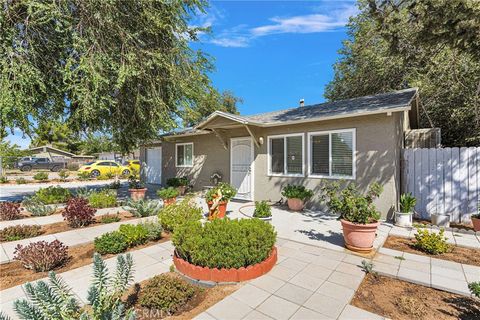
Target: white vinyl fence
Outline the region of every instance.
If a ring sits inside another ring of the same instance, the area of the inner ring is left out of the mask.
[[[416,211],[424,218],[429,218],[432,213],[443,213],[451,215],[451,221],[460,222],[469,222],[471,214],[476,213],[478,204],[480,200],[480,147],[464,148],[403,149],[402,156],[402,192],[411,192],[417,199]]]

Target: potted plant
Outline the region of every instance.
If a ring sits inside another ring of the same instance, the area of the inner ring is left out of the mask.
[[[132,200],[136,201],[137,200],[144,199],[147,189],[144,185],[139,179],[137,175],[130,175],[129,178],[129,188],[128,190],[132,199]]]
[[[183,177],[179,178],[175,177],[173,178],[169,178],[166,183],[168,187],[170,187],[177,188],[179,192],[179,195],[184,195],[189,184],[189,180],[187,177]]]
[[[378,183],[374,183],[370,186],[366,195],[361,194],[354,183],[351,183],[340,191],[340,183],[334,183],[326,184],[323,188],[324,193],[323,197],[331,211],[340,215],[339,219],[342,225],[345,246],[349,249],[354,251],[367,252],[372,250],[379,222],[380,214],[377,210],[373,202],[381,193],[383,189]]]
[[[261,220],[269,222],[272,218],[271,208],[267,201],[263,200],[261,201],[255,201],[255,209],[253,215],[254,218],[257,218]]]
[[[416,204],[416,198],[410,193],[403,193],[400,198],[400,211],[395,211],[395,225],[403,227],[411,227],[412,225],[413,210]]]
[[[227,203],[235,196],[237,191],[234,187],[227,183],[221,182],[215,187],[207,191],[205,196],[208,208],[209,208],[209,219],[219,218],[223,218],[225,216],[226,212]]]
[[[313,196],[313,191],[305,188],[304,186],[298,185],[292,185],[288,184],[282,191],[282,195],[287,198],[287,201],[289,209],[295,211],[299,211],[303,210],[305,200]]]
[[[164,204],[164,206],[167,206],[176,202],[176,198],[179,194],[179,190],[173,187],[169,187],[167,188],[163,188],[157,191],[157,195],[163,200]]]

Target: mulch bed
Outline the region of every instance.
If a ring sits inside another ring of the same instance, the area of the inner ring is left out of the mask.
[[[200,286],[192,299],[191,299],[172,315],[163,314],[157,310],[151,310],[141,306],[138,302],[138,296],[141,289],[148,281],[148,279],[146,280],[134,285],[127,293],[124,298],[127,308],[134,307],[137,315],[137,319],[141,320],[160,319],[183,320],[188,320],[193,318],[240,288],[242,284],[223,285],[219,285],[209,288],[200,288]],[[180,277],[178,274],[171,272],[167,275],[174,277]]]
[[[0,265],[0,290],[2,290],[46,277],[49,272],[35,272],[29,269],[23,267],[20,261],[14,261]],[[69,247],[68,251],[70,256],[69,260],[63,265],[54,270],[56,273],[60,273],[87,265],[92,263],[93,255],[95,251],[93,242],[73,247]],[[126,252],[143,248],[168,241],[170,238],[170,234],[163,234],[162,240],[152,241],[142,245],[130,248]],[[102,256],[103,260],[117,255],[115,254],[108,254]]]
[[[80,230],[105,224],[100,221],[104,215],[101,216],[96,216],[95,221],[91,224],[85,227],[81,228],[74,228],[68,225],[66,221],[43,225],[41,227],[41,232],[38,236],[42,235],[46,235],[58,233],[67,231],[76,230]],[[133,216],[128,212],[125,211],[117,213],[120,220],[119,222],[127,221],[138,217]],[[116,213],[110,213],[109,216],[116,216]],[[8,241],[1,240],[0,243],[4,243]]]
[[[420,255],[427,256],[439,259],[452,261],[465,264],[480,266],[480,249],[467,248],[451,245],[451,251],[443,254],[435,255],[428,254],[413,247],[414,239],[395,236],[389,236],[383,246],[383,247],[387,248],[406,252]]]
[[[401,320],[422,319],[429,320],[462,319],[469,320],[480,319],[480,300],[435,289],[399,280],[384,276],[368,274],[356,292],[351,304],[357,307],[388,318]]]

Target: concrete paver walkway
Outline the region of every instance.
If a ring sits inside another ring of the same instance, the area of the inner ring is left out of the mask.
[[[0,244],[0,264],[9,262],[13,260],[15,248],[18,244],[25,245],[38,241],[48,241],[50,242],[56,239],[68,246],[73,246],[91,242],[97,237],[105,233],[117,230],[121,224],[135,224],[146,221],[157,221],[157,216],[150,216],[152,217],[139,218],[92,227],[80,228],[72,230],[54,234],[40,236],[16,241],[7,242]]]
[[[404,252],[385,248],[381,248],[373,260],[375,271],[381,274],[407,281],[442,290],[467,296],[471,295],[468,286],[468,282],[480,281],[480,267],[443,260]]]

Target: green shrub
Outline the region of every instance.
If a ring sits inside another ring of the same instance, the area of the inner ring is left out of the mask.
[[[0,230],[0,241],[15,241],[28,238],[35,237],[41,234],[41,227],[38,225],[14,225],[16,226],[11,226],[4,228]]]
[[[70,191],[67,189],[63,188],[59,186],[49,186],[51,187],[44,188],[40,188],[35,194],[35,195],[42,203],[47,204],[56,204],[63,203],[67,202],[71,195]]]
[[[61,181],[66,181],[66,180],[70,175],[69,171],[66,169],[61,169],[58,174],[60,178]]]
[[[202,218],[202,209],[197,206],[194,200],[190,197],[184,199],[180,202],[175,203],[161,209],[158,216],[161,224],[164,230],[169,232],[173,232],[177,226],[181,224],[191,220],[198,221]]]
[[[94,208],[102,208],[115,207],[117,204],[117,195],[115,191],[113,190],[106,189],[101,191],[91,192],[91,193],[88,197],[89,204]]]
[[[44,172],[39,172],[37,173],[33,176],[34,181],[35,180],[40,181],[44,181],[48,180],[48,176],[49,177],[48,173]]]
[[[213,199],[217,197],[220,193],[221,195],[221,200],[219,201],[229,201],[236,195],[237,191],[233,186],[229,184],[224,182],[220,182],[217,186],[207,191],[205,197],[208,202],[213,201]]]
[[[476,296],[478,298],[480,298],[480,281],[476,282],[473,282],[468,284],[468,286],[472,294]]]
[[[131,224],[122,224],[119,228],[118,232],[119,231],[125,238],[125,240],[128,246],[131,247],[138,245],[145,244],[148,240],[148,235],[149,235],[148,231],[145,227],[140,224],[135,225]]]
[[[168,199],[175,198],[179,195],[179,191],[175,188],[171,187],[167,188],[163,188],[157,191],[157,195],[162,199],[164,200]]]
[[[168,187],[172,187],[176,188],[182,186],[188,186],[189,182],[188,178],[187,177],[183,177],[179,178],[176,177],[172,178],[167,179],[166,184]]]
[[[276,233],[273,226],[258,219],[244,219],[240,220],[216,219],[203,225],[200,221],[190,221],[176,227],[173,237],[173,243],[177,252],[180,257],[193,264],[200,266],[212,268],[237,268],[250,266],[263,261],[269,256],[276,240]]]
[[[140,291],[139,300],[141,306],[151,309],[161,310],[163,312],[170,315],[174,313],[181,307],[188,303],[188,302],[196,293],[198,289],[194,286],[182,279],[168,274],[161,274],[150,279]]]
[[[100,222],[103,224],[107,224],[117,222],[119,222],[121,219],[119,215],[120,214],[106,214],[108,215],[104,215],[100,218]]]
[[[341,216],[338,218],[354,223],[365,224],[375,222],[380,218],[380,214],[373,203],[374,199],[380,195],[383,189],[378,183],[373,183],[370,187],[366,195],[362,195],[354,183],[350,183],[344,189],[340,191],[340,183],[337,182],[333,183],[326,183],[322,189],[323,193],[322,198],[327,204],[331,211]]]
[[[124,235],[118,231],[113,231],[104,234],[94,239],[94,243],[95,251],[101,254],[117,254],[125,251],[128,247],[126,240]]]
[[[267,201],[263,200],[261,201],[255,201],[255,209],[253,215],[253,217],[258,218],[264,218],[271,217],[271,208]]]
[[[0,184],[4,184],[9,182],[8,178],[5,176],[0,176]]]
[[[77,178],[82,181],[87,180],[89,180],[91,178],[90,173],[86,171],[82,171],[82,172],[77,173]]]
[[[29,197],[25,197],[23,201],[22,202],[23,207],[34,216],[47,216],[53,214],[57,210],[57,206],[55,205],[46,205],[35,195]]]
[[[288,184],[287,186],[283,188],[282,193],[282,195],[288,199],[299,199],[304,200],[313,196],[313,191],[309,189],[307,189],[303,186],[299,185],[292,185]]]
[[[158,222],[151,222],[147,221],[147,222],[138,223],[147,231],[147,239],[148,241],[152,241],[157,240],[162,238],[162,235],[163,229],[160,223]]]
[[[404,213],[408,213],[412,212],[416,204],[416,198],[410,193],[405,193],[401,195],[400,200],[400,212]]]
[[[27,182],[28,181],[24,178],[18,178],[14,181],[16,181],[16,184],[26,184]]]
[[[158,213],[162,207],[160,201],[154,200],[149,200],[141,199],[136,201],[129,199],[126,204],[126,205],[123,209],[130,212],[137,217],[145,217],[154,215]]]
[[[429,254],[435,255],[444,253],[449,251],[450,247],[447,242],[446,243],[447,239],[444,235],[444,229],[440,229],[439,233],[433,232],[435,231],[430,232],[426,229],[422,229],[418,228],[417,230],[417,234],[415,234],[415,240],[414,247]]]

